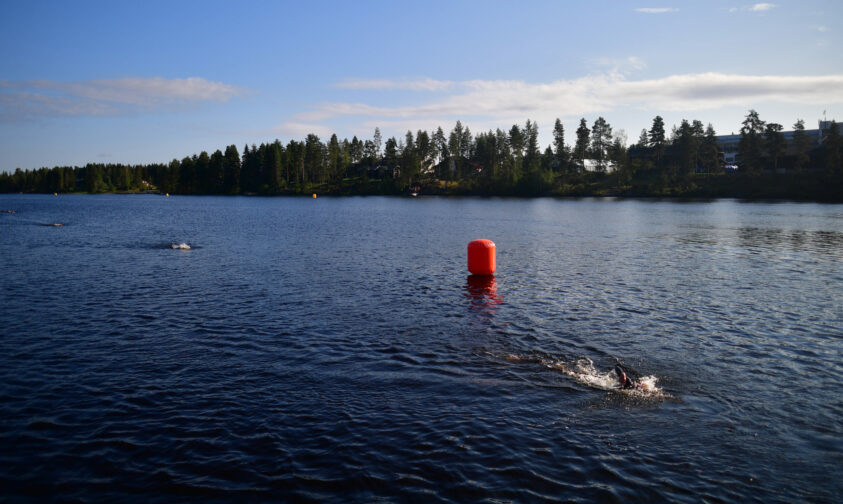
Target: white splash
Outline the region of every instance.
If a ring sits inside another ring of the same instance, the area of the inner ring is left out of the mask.
[[[186,243],[183,242],[179,244],[174,243],[170,245],[171,250],[172,249],[185,250],[189,250],[192,248]]]
[[[634,388],[626,389],[621,388],[619,381],[613,369],[606,372],[602,372],[596,369],[592,360],[587,358],[580,358],[572,362],[531,357],[509,354],[503,357],[508,361],[521,363],[528,362],[537,362],[550,369],[562,372],[571,377],[576,381],[586,386],[602,390],[618,392],[634,396],[651,398],[658,397],[669,397],[657,386],[658,378],[653,375],[640,377]]]
[[[581,358],[572,364],[563,362],[546,363],[547,367],[561,371],[583,384],[597,389],[610,390],[643,397],[663,397],[664,393],[656,385],[658,378],[652,375],[641,377],[634,388],[626,389],[621,388],[617,377],[613,370],[603,373],[595,368],[593,362],[587,358]]]

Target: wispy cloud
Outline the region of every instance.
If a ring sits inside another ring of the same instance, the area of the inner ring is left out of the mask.
[[[761,12],[768,11],[774,8],[776,4],[768,3],[757,3],[755,4],[749,8],[750,11],[755,12]]]
[[[677,8],[662,7],[654,8],[647,7],[643,8],[636,8],[635,10],[636,12],[652,14],[660,14],[673,12],[677,12],[680,10]]]
[[[646,62],[642,59],[635,56],[624,58],[599,58],[591,61],[593,64],[599,67],[608,68],[610,73],[627,74],[645,69],[647,66]]]
[[[421,104],[383,106],[367,103],[322,103],[300,117],[315,122],[342,116],[355,116],[357,121],[384,121],[407,125],[425,123],[443,118],[470,118],[474,121],[503,124],[511,118],[551,121],[556,117],[571,118],[629,107],[661,111],[697,111],[737,105],[746,107],[769,101],[786,103],[823,104],[843,102],[843,75],[809,76],[759,76],[710,73],[673,75],[659,79],[631,80],[617,73],[591,75],[576,79],[541,83],[530,83],[522,81],[493,81],[477,80],[452,83],[455,93]]]
[[[443,81],[426,78],[418,80],[400,80],[374,79],[370,80],[360,79],[348,79],[336,84],[335,87],[344,89],[363,90],[399,90],[422,91],[441,91],[449,89],[454,83],[450,81]]]
[[[830,28],[826,26],[817,26],[816,29],[818,32],[823,33],[830,31]]]
[[[245,93],[245,89],[219,82],[210,81],[196,77],[180,79],[167,79],[159,77],[93,80],[80,82],[67,82],[44,80],[22,81],[0,81],[0,119],[15,120],[40,117],[83,116],[104,116],[162,109],[171,109],[204,102],[223,102]]]
[[[728,13],[735,13],[740,11],[749,12],[766,12],[771,10],[776,7],[776,4],[770,3],[756,3],[756,4],[740,7],[732,7],[728,9]]]

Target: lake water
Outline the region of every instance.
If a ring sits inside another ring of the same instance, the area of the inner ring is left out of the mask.
[[[256,500],[332,502],[534,502],[839,502],[843,489],[843,206],[799,203],[679,202],[630,200],[168,197],[153,195],[0,195],[0,230],[0,481],[4,501],[59,500],[162,502]],[[466,243],[478,237],[497,244],[498,273],[493,280],[467,276]],[[619,361],[648,384],[647,391],[616,391],[611,368]]]

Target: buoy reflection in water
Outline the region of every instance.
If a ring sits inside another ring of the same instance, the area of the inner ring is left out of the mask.
[[[487,311],[491,313],[495,313],[495,307],[503,302],[503,296],[498,293],[496,277],[492,275],[469,275],[466,280],[465,288],[467,297],[471,300],[471,306],[476,309]]]

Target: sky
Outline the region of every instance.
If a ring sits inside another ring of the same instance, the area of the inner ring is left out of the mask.
[[[377,126],[385,139],[423,129],[433,133],[439,125],[448,134],[458,119],[474,133],[535,121],[542,147],[551,143],[554,121],[561,118],[569,144],[582,117],[591,125],[600,115],[632,144],[659,114],[669,128],[686,119],[711,123],[719,135],[737,132],[749,108],[757,110],[764,121],[780,123],[788,130],[800,118],[812,129],[822,117],[843,121],[843,2],[836,0],[777,0],[772,2],[611,0],[595,1],[326,1],[172,1],[115,2],[4,0],[0,3],[0,171],[104,163],[164,163],[202,152],[274,141],[302,140],[311,132],[326,142],[334,132],[341,138],[371,139]]]

